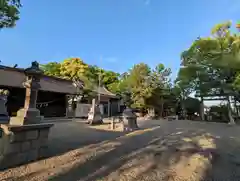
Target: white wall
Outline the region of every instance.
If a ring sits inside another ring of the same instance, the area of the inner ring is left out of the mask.
[[[76,117],[88,117],[88,114],[90,110],[92,105],[90,104],[86,104],[78,103],[76,107],[75,114]]]

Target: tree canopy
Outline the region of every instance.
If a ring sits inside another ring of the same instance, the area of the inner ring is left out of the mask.
[[[239,35],[231,32],[231,22],[226,22],[224,23],[218,24],[212,28],[210,35],[206,37],[198,37],[187,50],[184,51],[181,56],[182,61],[181,65],[176,82],[181,88],[182,90],[186,89],[188,94],[195,92],[198,97],[202,100],[207,97],[216,97],[223,96],[228,102],[229,106],[229,117],[230,121],[233,121],[231,114],[230,102],[232,98],[235,99],[239,96],[239,83],[240,61],[239,53],[240,42]]]
[[[239,35],[230,31],[232,27],[231,22],[224,22],[213,27],[208,37],[198,37],[192,43],[188,49],[183,51],[180,56],[181,60],[181,66],[176,79],[174,82],[170,79],[171,75],[171,70],[160,63],[155,67],[151,67],[145,63],[136,64],[129,70],[122,74],[112,71],[106,70],[94,65],[89,65],[79,58],[70,58],[60,62],[51,62],[42,66],[42,68],[47,75],[55,76],[73,80],[80,79],[89,85],[96,85],[100,84],[119,96],[124,100],[126,105],[135,108],[148,111],[152,109],[162,115],[171,108],[187,114],[192,114],[199,113],[204,120],[204,112],[203,101],[209,97],[216,97],[223,96],[229,103],[229,119],[232,120],[230,103],[233,98],[236,101],[240,102],[240,56],[239,52],[240,48],[240,39]],[[193,94],[199,99],[188,97]]]
[[[68,58],[60,62],[50,62],[40,66],[46,75],[58,77],[74,81],[82,80],[84,83],[84,93],[85,97],[89,96],[98,85],[103,86],[123,99],[127,106],[150,112],[150,110],[157,111],[161,116],[173,108],[175,112],[180,112],[185,115],[199,113],[203,121],[204,119],[204,108],[203,103],[207,98],[216,97],[224,99],[228,102],[227,107],[230,123],[235,123],[232,114],[236,114],[231,107],[233,101],[237,110],[236,104],[240,102],[240,38],[239,33],[232,32],[233,27],[231,21],[227,21],[216,25],[212,28],[208,36],[202,37],[197,37],[188,48],[180,54],[181,64],[177,77],[174,82],[170,79],[171,75],[171,69],[160,63],[154,67],[150,67],[147,63],[139,63],[134,65],[127,71],[122,74],[109,70],[104,69],[95,65],[89,65],[80,58],[76,57]],[[14,27],[19,17],[21,5],[20,0],[0,0],[0,29]],[[195,99],[189,96],[195,94]],[[238,23],[236,27],[240,29],[240,25]]]
[[[0,0],[0,29],[5,28],[10,28],[15,26],[17,20],[19,20],[19,16],[20,12],[19,10],[21,6],[20,0]]]

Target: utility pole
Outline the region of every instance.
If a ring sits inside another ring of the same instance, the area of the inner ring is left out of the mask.
[[[101,67],[99,67],[98,81],[98,103],[100,106],[100,101],[101,97],[100,93],[101,79]],[[100,64],[102,60],[102,57],[100,57]]]
[[[101,97],[100,93],[101,79],[101,69],[100,69],[98,77],[98,103],[100,106],[100,95]]]

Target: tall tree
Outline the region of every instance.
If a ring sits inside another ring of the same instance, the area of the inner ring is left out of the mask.
[[[40,68],[44,71],[45,75],[53,76],[57,77],[61,77],[61,64],[57,62],[48,62],[50,63],[40,65]]]
[[[0,0],[0,29],[5,28],[10,28],[15,26],[17,20],[19,20],[19,14],[20,14],[19,10],[21,6],[20,0]]]
[[[164,67],[163,63],[158,65],[152,70],[146,63],[140,63],[135,65],[127,72],[122,75],[116,87],[117,87],[121,96],[126,100],[127,104],[139,109],[148,111],[149,115],[155,115],[155,110],[159,111],[161,116],[163,112],[163,107],[167,100],[166,98],[170,92],[171,85],[170,82],[170,78],[171,70]],[[131,99],[128,98],[131,97]]]
[[[74,81],[76,81],[80,80],[84,82],[83,95],[83,99],[88,99],[95,95],[95,93],[93,90],[95,85],[93,80],[92,82],[92,76],[89,76],[91,73],[89,69],[89,66],[79,58],[69,58],[59,63],[57,62],[50,62],[41,66],[41,67],[46,75],[54,76],[62,78],[67,79]]]
[[[150,93],[146,101],[146,105],[152,114],[153,116],[156,109],[158,111],[160,116],[162,117],[163,116],[164,106],[171,102],[169,98],[171,95],[171,82],[170,78],[171,70],[167,68],[162,64],[158,64],[151,72],[147,79],[147,86]]]
[[[202,100],[204,96],[225,96],[228,101],[230,123],[234,123],[231,113],[230,101],[230,97],[236,94],[234,83],[236,76],[239,71],[239,64],[240,62],[238,57],[239,53],[239,36],[230,32],[231,22],[225,22],[227,23],[218,24],[212,29],[211,36],[203,38],[198,38],[187,51],[184,52],[183,57],[183,65],[185,70],[180,71],[178,79],[182,81],[188,82],[188,86],[193,88],[200,96]]]
[[[146,64],[142,63],[132,66],[134,67],[130,70],[129,75],[127,79],[127,81],[130,87],[130,90],[132,94],[133,105],[131,106],[138,108],[145,108],[146,102],[145,102],[148,97],[150,96],[151,92],[151,90],[146,83],[146,78],[150,75],[151,71],[150,67]]]
[[[65,59],[61,64],[60,70],[61,74],[64,78],[74,80],[72,79],[80,78],[87,74],[88,72],[88,67],[90,67],[79,58],[67,58],[69,59]]]
[[[117,73],[112,71],[106,70],[103,69],[97,66],[91,66],[90,64],[89,68],[89,72],[88,76],[92,78],[90,79],[93,80],[97,86],[99,84],[99,80],[101,85],[101,86],[105,86],[107,88],[111,91],[116,92],[115,87],[119,80],[120,74]],[[111,85],[112,84],[114,85]]]

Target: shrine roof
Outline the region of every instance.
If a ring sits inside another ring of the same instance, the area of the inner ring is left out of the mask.
[[[51,76],[43,75],[40,81],[41,86],[40,90],[52,92],[56,92],[70,94],[76,94],[77,92],[76,88],[74,86],[72,81],[64,79]],[[0,65],[0,86],[15,87],[23,88],[22,82],[23,83],[25,79],[24,69],[20,68],[7,67],[7,66]],[[96,92],[111,98],[117,98],[117,96],[111,92],[106,89],[105,87],[101,87],[99,88],[96,86],[94,90]]]
[[[101,94],[102,95],[103,95],[113,98],[117,98],[117,95],[116,95],[109,91],[104,87],[95,87],[95,90],[94,91]]]
[[[64,79],[54,77],[50,76],[43,75],[40,81],[41,88],[39,89],[45,91],[62,93],[71,94],[76,94],[76,90],[77,91],[72,82],[72,81]],[[1,65],[0,70],[0,85],[3,86],[16,87],[23,88],[23,86],[22,84],[25,79],[24,69],[19,68],[15,68],[4,66]]]

